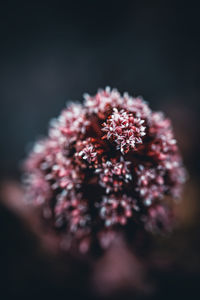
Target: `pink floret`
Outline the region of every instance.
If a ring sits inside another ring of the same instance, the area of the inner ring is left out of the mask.
[[[147,103],[141,98],[133,98],[126,93],[122,95],[115,89],[106,88],[105,90],[99,90],[95,96],[84,94],[84,104],[73,103],[63,110],[58,118],[51,121],[47,138],[36,143],[25,164],[25,184],[28,200],[41,208],[43,216],[56,231],[64,238],[69,249],[76,247],[82,252],[86,252],[96,243],[103,249],[107,246],[119,230],[131,235],[131,228],[137,228],[144,231],[159,232],[169,231],[173,225],[172,209],[168,204],[168,197],[174,199],[180,196],[181,191],[186,175],[170,121],[161,112],[152,112]]]

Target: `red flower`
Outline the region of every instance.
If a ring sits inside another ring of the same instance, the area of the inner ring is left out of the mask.
[[[65,235],[68,246],[79,245],[80,252],[88,250],[92,244],[97,243],[103,248],[111,243],[107,240],[119,230],[130,232],[131,225],[136,224],[140,230],[146,230],[155,232],[167,230],[172,226],[171,209],[167,205],[165,196],[170,195],[175,198],[180,195],[181,187],[185,179],[185,173],[170,121],[161,113],[151,111],[147,104],[140,98],[133,98],[126,93],[122,96],[116,89],[107,88],[100,91],[93,97],[86,95],[84,105],[74,103],[65,108],[59,117],[51,122],[48,137],[43,141],[39,141],[35,146],[26,163],[26,179],[27,197],[33,202],[40,206],[41,210],[51,212],[43,215],[51,220],[50,224],[54,224],[57,231],[61,231]],[[106,242],[102,237],[106,235]]]

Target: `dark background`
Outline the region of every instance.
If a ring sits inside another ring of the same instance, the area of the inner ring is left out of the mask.
[[[141,95],[150,102],[151,108],[164,110],[172,118],[176,130],[182,130],[192,141],[187,143],[188,147],[195,147],[189,150],[193,152],[192,160],[186,157],[190,166],[195,168],[199,162],[197,151],[198,145],[198,116],[200,89],[200,23],[198,2],[192,1],[91,1],[2,1],[0,11],[0,30],[1,34],[0,61],[0,97],[1,101],[0,114],[1,141],[0,170],[1,178],[19,175],[18,163],[25,155],[25,149],[28,143],[33,141],[41,134],[45,134],[49,119],[58,115],[68,99],[81,100],[83,92],[95,93],[97,88],[106,86],[117,87],[121,92],[126,91],[134,95]],[[178,129],[176,129],[176,118],[182,119],[177,124]],[[195,166],[191,166],[196,156]]]
[[[190,225],[177,237],[177,253],[186,247],[179,259],[188,264],[189,270],[178,263],[178,267],[164,275],[160,275],[160,289],[156,299],[175,299],[193,297],[199,291],[200,265],[199,259],[200,243],[199,239],[200,233],[200,207],[198,203],[199,187],[199,156],[200,62],[200,13],[198,1],[109,1],[87,0],[84,1],[2,1],[0,5],[0,132],[0,178],[2,182],[13,179],[20,180],[20,162],[26,155],[26,150],[31,142],[47,132],[47,126],[50,119],[57,116],[68,100],[81,100],[84,92],[94,94],[99,87],[109,86],[118,88],[120,92],[128,91],[131,95],[142,95],[154,110],[163,110],[172,119],[175,131],[184,159],[185,164],[190,175],[189,186],[189,200],[183,203],[192,203],[192,213],[186,217]],[[66,288],[63,278],[65,272],[58,272],[60,277],[52,276],[51,261],[37,256],[35,242],[29,240],[29,233],[14,214],[2,205],[0,209],[1,248],[4,265],[0,273],[4,279],[3,284],[7,294],[11,296],[37,297],[64,296],[70,286],[75,290],[77,275],[75,271]],[[186,204],[186,210],[190,211],[190,204]]]

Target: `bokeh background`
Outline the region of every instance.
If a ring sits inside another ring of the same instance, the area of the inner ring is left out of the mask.
[[[68,100],[81,100],[84,92],[94,94],[98,88],[107,86],[116,87],[122,92],[127,91],[133,95],[142,95],[154,110],[162,110],[172,119],[175,131],[189,175],[183,202],[178,211],[182,224],[182,229],[167,247],[177,255],[174,269],[159,276],[160,282],[156,298],[171,299],[189,297],[199,294],[200,264],[199,259],[200,237],[199,171],[200,161],[199,156],[200,62],[200,22],[198,1],[103,1],[74,1],[11,1],[1,1],[0,8],[0,102],[0,132],[1,136],[0,159],[1,198],[0,221],[2,261],[4,266],[0,272],[4,279],[0,282],[3,286],[7,295],[11,297],[20,296],[57,295],[65,299],[67,288],[78,280],[76,275],[70,276],[71,283],[66,286],[62,271],[58,280],[50,276],[50,262],[37,257],[37,247],[30,237],[12,205],[6,205],[6,193],[3,188],[10,182],[19,182],[21,174],[20,165],[30,145],[37,138],[47,132],[47,126],[50,119],[57,116]],[[78,281],[83,288],[85,283]]]

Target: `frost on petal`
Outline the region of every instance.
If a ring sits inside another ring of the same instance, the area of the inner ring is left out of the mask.
[[[139,209],[136,203],[136,200],[124,194],[124,195],[120,196],[116,196],[113,194],[109,196],[103,196],[102,200],[99,206],[100,210],[99,212],[100,216],[104,221],[106,227],[109,227],[114,225],[117,224],[125,225],[127,222],[128,218],[131,218],[135,209],[135,211],[139,210]]]
[[[99,161],[101,161],[102,154],[104,153],[104,150],[101,144],[99,144],[98,140],[93,138],[89,138],[83,141],[78,141],[76,145],[76,152],[75,156],[76,156],[78,160],[77,161],[78,163],[82,163],[82,167],[87,167],[88,165],[89,164],[89,167],[96,166],[97,168]],[[88,164],[84,164],[84,162],[87,162]]]
[[[108,86],[105,90],[99,89],[97,94],[95,96],[91,96],[88,94],[84,94],[85,104],[85,106],[90,114],[97,114],[100,119],[104,119],[107,115],[107,114],[111,109],[122,105],[123,101],[123,99],[120,94],[116,89],[112,89]]]
[[[146,134],[145,129],[147,128],[144,126],[145,120],[139,118],[134,116],[133,114],[123,110],[118,111],[118,109],[114,108],[112,113],[103,124],[102,130],[104,133],[103,139],[106,139],[116,144],[118,149],[122,152],[122,154],[126,153],[137,148],[137,145],[143,143],[143,138]]]
[[[28,201],[41,209],[41,214],[49,226],[54,229],[61,239],[62,247],[70,251],[76,248],[82,253],[95,249],[96,244],[103,249],[108,248],[116,236],[119,228],[126,238],[128,232],[133,240],[132,227],[133,224],[141,234],[147,231],[159,233],[171,230],[173,223],[173,206],[169,207],[168,197],[175,199],[180,196],[183,184],[186,178],[186,174],[170,120],[161,113],[151,111],[147,103],[140,97],[135,98],[126,93],[122,95],[116,90],[108,87],[104,90],[98,90],[97,94],[93,96],[86,94],[84,104],[72,103],[62,111],[59,117],[51,121],[48,136],[44,139],[36,142],[25,164],[24,184]]]
[[[136,191],[138,192],[139,196],[143,202],[145,206],[151,206],[154,201],[160,199],[162,199],[164,195],[167,188],[165,184],[164,175],[165,174],[163,170],[158,168],[149,168],[142,166],[144,165],[140,165],[135,169],[137,176]]]
[[[107,161],[102,163],[96,171],[99,175],[99,183],[102,187],[106,189],[106,193],[109,193],[114,191],[116,192],[123,189],[127,183],[131,182],[132,178],[131,171],[130,173],[129,167],[130,163],[129,161],[125,161],[121,159],[121,161],[117,161],[116,159],[112,159],[111,161]]]

